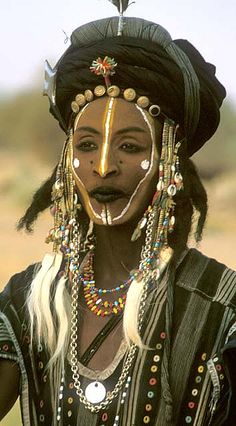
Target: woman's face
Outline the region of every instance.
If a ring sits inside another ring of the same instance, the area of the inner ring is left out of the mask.
[[[110,225],[118,225],[141,217],[152,198],[157,180],[158,166],[158,155],[155,141],[159,141],[161,133],[161,125],[159,130],[154,130],[153,118],[134,104],[121,99],[104,97],[88,104],[76,118],[74,128],[72,169],[83,207],[92,221],[97,224]]]

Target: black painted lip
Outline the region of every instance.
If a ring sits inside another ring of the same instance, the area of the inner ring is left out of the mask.
[[[114,201],[124,196],[124,192],[120,190],[118,190],[112,187],[108,187],[102,186],[104,187],[100,187],[96,188],[89,193],[91,197],[102,203]]]

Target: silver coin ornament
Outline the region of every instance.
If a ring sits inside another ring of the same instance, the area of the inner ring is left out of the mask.
[[[106,395],[106,389],[104,385],[100,382],[96,381],[91,383],[86,387],[85,391],[85,395],[87,399],[90,403],[95,404],[99,403],[105,399]]]

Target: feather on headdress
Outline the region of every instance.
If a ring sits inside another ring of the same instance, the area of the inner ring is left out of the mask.
[[[129,3],[129,0],[107,0],[110,2],[115,6],[117,7],[119,14],[118,30],[117,35],[119,36],[123,35],[122,34],[124,23],[124,19],[123,14],[127,9],[131,3]]]
[[[115,6],[116,6],[120,14],[123,14],[126,9],[128,8],[129,4],[129,0],[108,0]]]

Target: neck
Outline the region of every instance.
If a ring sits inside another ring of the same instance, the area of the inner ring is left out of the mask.
[[[94,266],[96,285],[105,288],[111,288],[128,279],[129,273],[133,269],[138,268],[142,246],[144,245],[145,233],[135,242],[131,242],[131,237],[134,230],[134,224],[124,224],[120,226],[101,226],[95,225],[96,245],[95,249]]]

